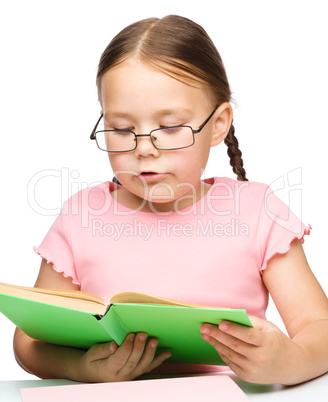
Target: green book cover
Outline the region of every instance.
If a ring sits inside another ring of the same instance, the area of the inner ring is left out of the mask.
[[[154,337],[158,339],[158,352],[168,350],[173,354],[168,361],[203,364],[225,365],[213,347],[202,339],[199,327],[205,322],[218,325],[222,320],[233,321],[248,326],[252,326],[245,310],[198,307],[186,307],[170,305],[135,303],[115,303],[111,305],[103,316],[71,308],[64,307],[49,303],[31,300],[26,298],[0,293],[0,311],[32,338],[55,344],[87,349],[96,343],[114,340],[120,345],[129,332],[146,332],[149,337]]]

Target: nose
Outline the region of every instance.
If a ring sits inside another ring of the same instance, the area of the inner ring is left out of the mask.
[[[155,156],[155,157],[159,155],[159,151],[153,144],[150,137],[150,134],[139,134],[137,135],[136,136],[137,146],[135,150],[136,155],[139,156]]]

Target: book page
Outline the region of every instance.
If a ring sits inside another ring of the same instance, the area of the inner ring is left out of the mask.
[[[8,295],[27,299],[39,302],[47,303],[93,313],[103,315],[106,310],[106,303],[99,297],[90,293],[78,291],[62,290],[26,287],[2,283],[0,283],[0,293]]]
[[[173,305],[183,307],[200,307],[213,308],[213,307],[209,307],[197,305],[190,304],[174,300],[161,297],[158,297],[150,295],[137,292],[129,291],[121,292],[117,293],[110,298],[110,303],[129,303],[152,304],[169,305]]]

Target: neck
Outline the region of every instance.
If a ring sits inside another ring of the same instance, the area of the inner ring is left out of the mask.
[[[202,198],[204,197],[211,187],[211,185],[200,180],[197,186],[193,186],[192,190],[188,191],[181,196],[175,199],[169,201],[161,202],[156,202],[138,197],[138,196],[130,192],[123,187],[117,190],[112,193],[113,197],[121,204],[130,209],[133,209],[144,212],[163,213],[177,212],[181,210],[184,210],[190,207],[196,203]]]

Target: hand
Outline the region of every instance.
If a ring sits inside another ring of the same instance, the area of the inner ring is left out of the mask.
[[[294,342],[272,323],[257,317],[250,317],[252,323],[254,328],[249,327],[226,321],[221,322],[219,326],[208,324],[204,324],[199,328],[202,334],[202,338],[213,346],[221,357],[236,374],[245,381],[259,383],[278,383],[285,384],[292,381],[293,372],[297,371],[297,367],[302,361],[302,348]]]
[[[162,362],[172,355],[168,352],[163,352],[155,356],[155,352],[158,344],[157,340],[152,337],[146,345],[147,333],[137,333],[139,334],[129,333],[120,347],[115,341],[107,343],[95,345],[86,352],[79,363],[79,378],[85,382],[100,382],[125,381],[132,380],[141,375],[149,372],[162,364]]]

